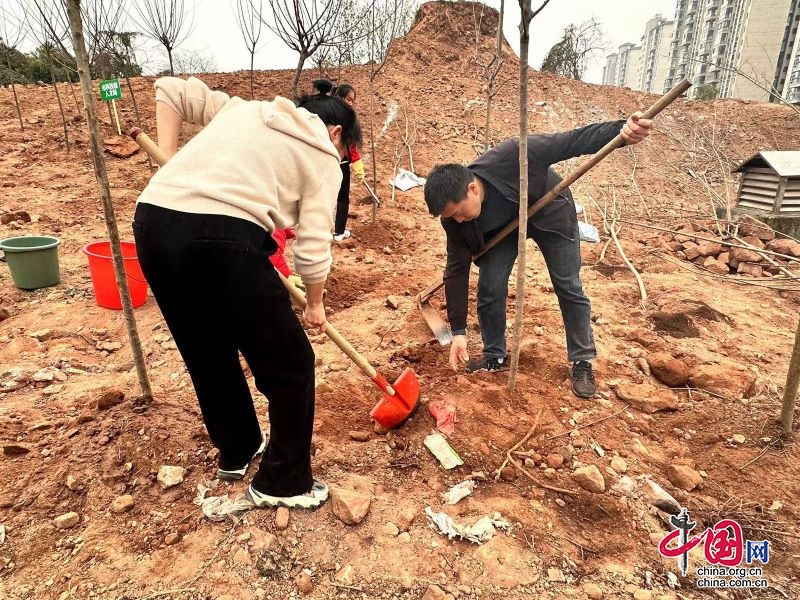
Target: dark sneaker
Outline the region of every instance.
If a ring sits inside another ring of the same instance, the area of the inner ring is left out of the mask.
[[[315,480],[311,489],[306,493],[288,497],[284,497],[272,496],[258,491],[251,485],[245,493],[245,498],[255,506],[259,508],[276,508],[281,506],[289,508],[296,508],[315,509],[322,505],[329,497],[329,490],[327,485],[323,482]]]
[[[492,372],[507,371],[509,368],[507,358],[485,357],[468,361],[465,368],[467,373],[484,372]]]
[[[596,384],[591,363],[587,361],[577,361],[573,364],[572,371],[572,390],[575,395],[582,398],[592,398],[596,392]]]
[[[228,468],[223,468],[221,464],[218,469],[217,478],[225,480],[239,480],[243,479],[250,464],[253,460],[264,452],[267,441],[266,435],[262,430],[261,435],[262,440],[260,445],[253,456],[248,463],[241,467],[225,465]]]

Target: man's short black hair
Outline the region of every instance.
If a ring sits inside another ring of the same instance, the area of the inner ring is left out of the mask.
[[[473,174],[465,166],[458,164],[445,164],[436,166],[428,175],[424,188],[424,197],[431,215],[440,216],[448,202],[457,203],[461,201],[466,197],[468,185],[473,181]]]

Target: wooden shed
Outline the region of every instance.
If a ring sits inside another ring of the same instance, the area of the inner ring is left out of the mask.
[[[742,209],[775,215],[800,215],[800,151],[761,151],[742,163],[733,171],[742,173],[736,207]]]

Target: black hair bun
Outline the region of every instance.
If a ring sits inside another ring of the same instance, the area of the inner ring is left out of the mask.
[[[330,80],[326,79],[317,79],[312,82],[313,88],[318,91],[322,95],[328,95],[334,88],[334,84]]]

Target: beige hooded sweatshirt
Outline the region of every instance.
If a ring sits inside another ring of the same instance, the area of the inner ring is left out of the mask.
[[[317,283],[325,280],[330,270],[332,237],[336,200],[342,178],[339,153],[330,140],[326,126],[318,117],[284,98],[276,97],[274,101],[248,101],[213,90],[197,78],[163,77],[155,81],[156,101],[168,103],[185,121],[206,126],[156,173],[139,198],[140,202],[187,213],[225,215],[248,220],[270,231],[297,225],[294,249],[294,267],[305,283]]]

